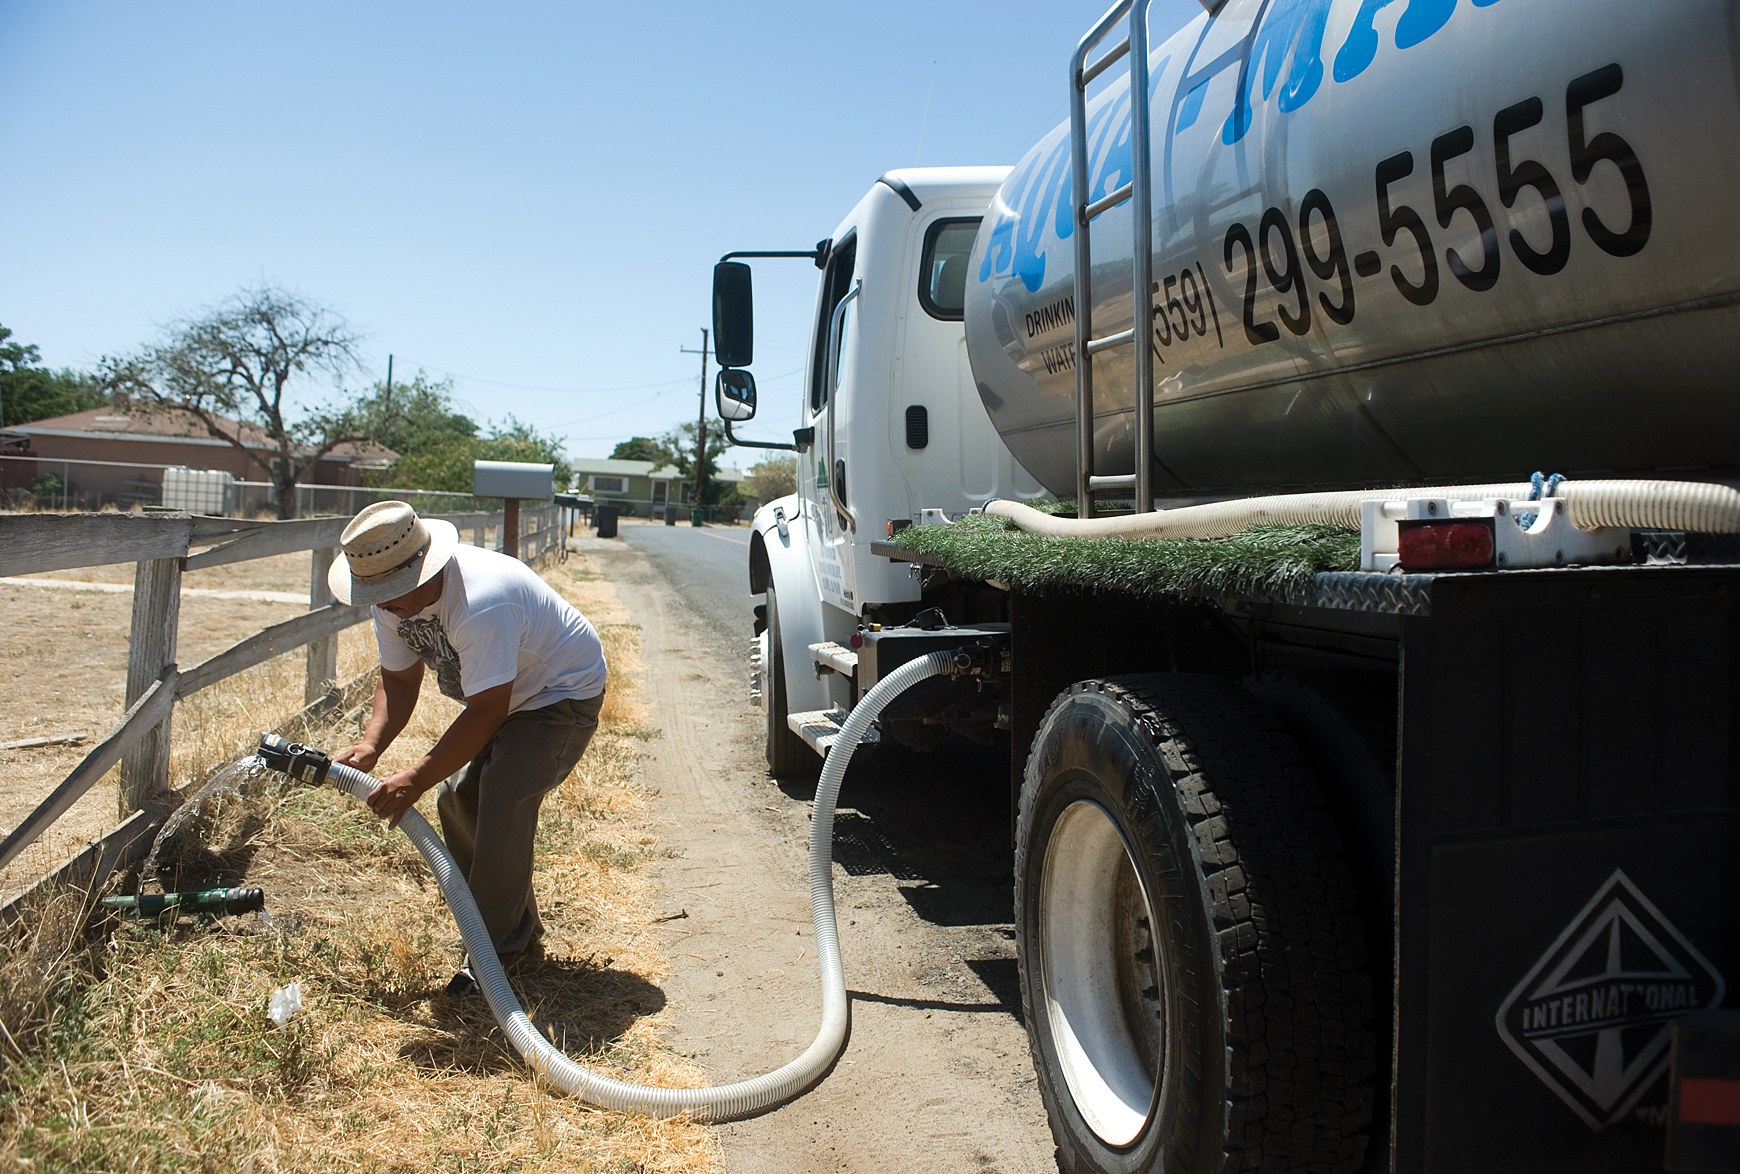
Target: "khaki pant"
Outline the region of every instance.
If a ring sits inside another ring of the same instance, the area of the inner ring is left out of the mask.
[[[540,805],[545,795],[563,781],[581,757],[597,727],[603,693],[585,700],[566,699],[541,708],[513,713],[462,773],[446,780],[438,787],[437,806],[445,842],[469,884],[497,952],[505,957],[522,951],[544,932],[532,888],[533,848]]]

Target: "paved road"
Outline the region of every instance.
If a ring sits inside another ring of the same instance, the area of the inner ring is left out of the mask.
[[[647,554],[681,597],[706,621],[705,629],[718,638],[709,640],[709,651],[733,664],[746,665],[746,645],[753,632],[753,600],[748,593],[748,551],[751,531],[749,525],[692,527],[684,523],[673,526],[629,523],[619,523],[619,536],[628,545]]]
[[[821,1086],[775,1113],[719,1127],[732,1174],[885,1174],[889,1171],[975,1170],[990,1174],[1040,1174],[1057,1169],[1021,1026],[1013,937],[1007,754],[953,741],[935,753],[917,754],[896,746],[868,748],[853,758],[836,817],[835,878],[853,1021],[848,1051]],[[657,791],[661,845],[671,852],[652,877],[663,905],[680,916],[659,926],[673,968],[665,984],[673,1045],[700,1059],[716,1082],[767,1072],[803,1049],[815,1029],[817,1004],[808,916],[805,850],[813,783],[768,778],[762,757],[763,715],[748,705],[741,681],[751,604],[746,585],[747,528],[629,525],[618,541],[586,541],[643,630],[646,689],[663,735],[650,743],[647,780]]]

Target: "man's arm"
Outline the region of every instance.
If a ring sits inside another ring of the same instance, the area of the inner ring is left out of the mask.
[[[464,708],[433,748],[408,769],[381,780],[366,800],[376,814],[387,819],[389,828],[394,827],[420,796],[444,779],[460,770],[477,755],[506,719],[511,701],[512,681],[467,697]]]
[[[361,741],[334,756],[334,761],[365,772],[371,771],[381,755],[404,729],[415,709],[425,668],[420,659],[409,668],[395,671],[382,667],[374,696],[371,718]]]

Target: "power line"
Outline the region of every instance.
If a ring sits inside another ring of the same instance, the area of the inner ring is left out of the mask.
[[[629,411],[640,409],[669,393],[675,387],[666,387],[663,391],[639,401],[621,406],[602,413],[549,425],[553,430],[602,419]],[[687,383],[684,379],[678,386]]]
[[[517,384],[466,375],[428,364],[417,364],[421,367],[452,379],[519,390],[580,394],[600,393],[643,390],[654,388],[668,388],[686,384],[686,378],[647,384],[589,388],[557,387]]]

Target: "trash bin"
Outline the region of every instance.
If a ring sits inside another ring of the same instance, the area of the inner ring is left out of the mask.
[[[698,506],[691,509],[691,525],[695,527],[699,527],[704,525],[704,517],[705,511],[703,507]]]
[[[664,522],[666,526],[675,526],[677,522],[677,508],[668,506],[663,508]]]
[[[618,507],[611,505],[598,505],[595,510],[595,519],[597,538],[617,538],[618,524]]]

